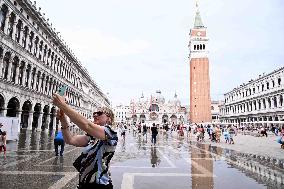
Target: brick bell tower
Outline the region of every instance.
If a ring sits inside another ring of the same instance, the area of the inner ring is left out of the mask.
[[[196,2],[196,13],[194,23],[194,27],[190,31],[190,37],[189,46],[190,52],[189,56],[190,66],[190,119],[192,123],[212,122],[211,109],[210,86],[209,69],[208,48],[207,28],[203,25],[199,11],[198,2]]]

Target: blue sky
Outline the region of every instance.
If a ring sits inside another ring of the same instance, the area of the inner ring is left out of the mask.
[[[92,0],[77,1],[73,0],[37,0],[37,6],[41,7],[54,26],[84,65],[103,91],[108,94],[113,104],[128,104],[130,100],[139,98],[143,90],[145,96],[149,96],[157,90],[161,90],[167,100],[173,98],[175,91],[184,105],[189,105],[189,65],[188,54],[189,32],[193,25],[195,13],[195,0],[104,0],[106,1]],[[207,28],[209,37],[211,92],[211,100],[222,100],[224,93],[253,78],[257,78],[259,74],[271,72],[276,69],[284,66],[284,19],[284,0],[200,0],[199,6],[203,23]]]

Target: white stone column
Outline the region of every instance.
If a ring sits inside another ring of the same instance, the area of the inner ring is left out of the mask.
[[[32,88],[31,84],[32,78],[32,68],[31,68],[29,73],[28,84],[28,88],[32,89],[30,88]]]
[[[35,34],[33,38],[33,39],[30,40],[30,41],[32,45],[31,52],[29,52],[33,55],[34,55],[35,43],[34,44],[35,38]]]
[[[39,78],[38,91],[41,92],[43,91],[41,91],[42,81],[42,76],[41,74]]]
[[[29,111],[28,125],[27,130],[32,130],[33,114],[34,113],[32,110],[30,113]]]
[[[37,71],[36,70],[33,80],[34,79],[33,88],[35,91],[36,88],[38,75]]]
[[[22,42],[23,40],[24,30],[20,30],[19,43],[23,48],[23,43]],[[23,27],[23,22],[22,25],[21,27]]]
[[[7,113],[7,108],[6,110],[7,104],[6,106],[5,104],[4,109],[3,108],[0,112],[0,117],[5,117]]]
[[[16,64],[16,69],[15,80],[15,84],[18,84],[19,76],[19,66],[20,68],[19,64]]]
[[[11,80],[10,76],[11,78],[12,66],[12,61],[10,60],[6,63],[8,64],[8,68],[7,81],[10,81]]]
[[[260,99],[260,104],[261,104],[260,108],[261,110],[264,109],[263,99]]]
[[[271,104],[271,109],[272,109],[276,108],[274,106],[274,101],[273,97],[270,98]]]
[[[46,119],[47,130],[48,128],[49,130],[50,118],[50,114],[48,112]]]
[[[26,49],[29,53],[30,51],[29,49],[31,48],[29,48],[31,43],[32,43],[32,40],[30,38],[30,31],[27,35],[26,44]],[[31,52],[32,52],[33,51],[31,51]]]
[[[266,110],[270,109],[269,108],[268,98],[265,98]]]
[[[47,93],[45,93],[46,79],[46,75],[43,80],[42,87],[43,85],[43,89],[42,93],[45,94]]]
[[[50,94],[50,90],[49,92],[50,88],[50,81],[49,79],[47,83],[46,81],[47,89],[47,93],[46,93],[49,97]]]
[[[280,100],[280,95],[278,95],[277,97],[276,95],[277,106],[278,108],[281,107]]]
[[[25,66],[23,68],[22,81],[21,80],[22,86],[26,87],[25,86],[26,72],[27,67],[25,63]]]
[[[3,69],[4,60],[4,50],[3,53],[3,57],[1,58],[0,59],[0,78],[2,78],[4,73],[2,69]]]
[[[12,38],[15,42],[16,40],[16,31],[17,33],[16,29],[17,31],[16,25],[17,27],[17,16],[15,16],[14,22],[12,28],[13,26],[12,36]]]
[[[57,129],[56,126],[56,118],[58,109],[56,106],[55,111],[55,113],[53,119],[52,118],[53,126],[52,130],[56,130]]]
[[[38,120],[37,131],[41,131],[42,123],[43,112],[41,111],[39,115]]]
[[[11,12],[11,9],[8,8],[8,10],[5,22],[4,31],[5,31],[4,34],[5,32],[7,36],[9,33],[9,29],[8,31],[9,25],[9,21],[10,17],[9,13]]]

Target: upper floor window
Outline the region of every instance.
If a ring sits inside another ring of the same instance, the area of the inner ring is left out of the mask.
[[[275,87],[275,83],[276,82],[272,81],[272,87]]]

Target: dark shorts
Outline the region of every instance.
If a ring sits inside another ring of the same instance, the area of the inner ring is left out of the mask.
[[[1,153],[3,148],[4,152],[6,152],[6,146],[2,145],[0,147],[0,151]]]

